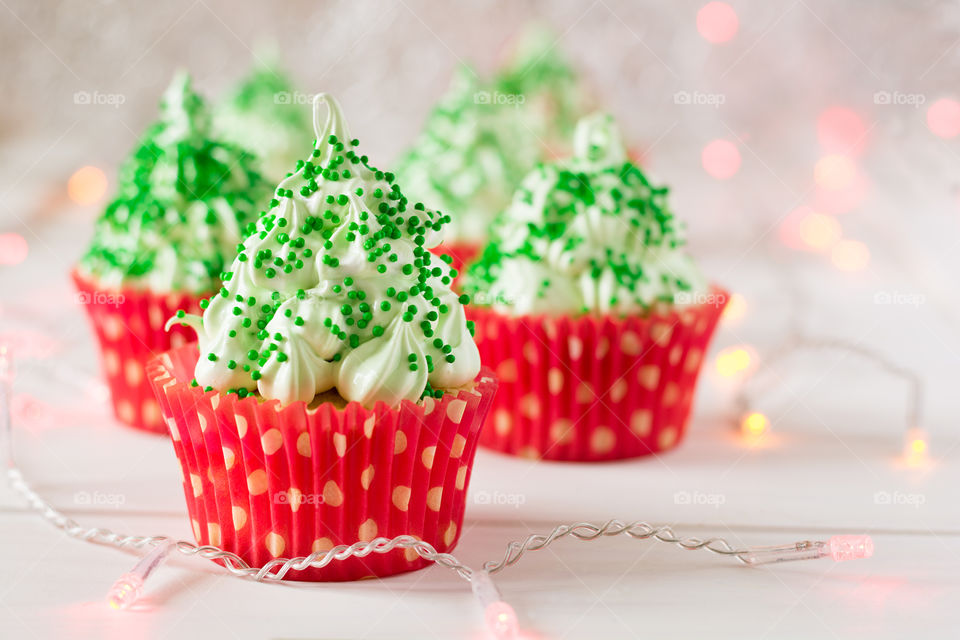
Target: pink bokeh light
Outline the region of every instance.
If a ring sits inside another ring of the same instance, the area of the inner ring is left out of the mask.
[[[733,39],[739,29],[739,21],[736,12],[729,4],[722,2],[709,2],[698,11],[696,23],[699,34],[707,41],[714,44],[720,44],[728,42]]]
[[[950,98],[941,98],[934,102],[929,108],[926,116],[928,128],[936,135],[942,138],[952,138],[960,134],[960,102]]]
[[[0,265],[17,265],[25,261],[29,251],[29,247],[25,238],[21,235],[17,233],[4,233],[0,235]]]
[[[860,155],[866,145],[868,131],[862,119],[856,112],[849,108],[840,106],[835,106],[825,109],[818,118],[817,127],[818,141],[823,150],[831,154],[841,154]]]
[[[725,180],[731,178],[739,171],[741,164],[741,157],[738,147],[728,140],[718,139],[707,144],[702,150],[701,159],[704,170],[711,176],[720,180]]]

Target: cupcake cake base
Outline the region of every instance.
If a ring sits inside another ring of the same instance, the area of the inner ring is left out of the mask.
[[[164,330],[165,322],[180,309],[193,313],[199,312],[201,296],[181,293],[159,294],[132,288],[104,289],[75,270],[71,274],[80,301],[84,305],[100,347],[103,371],[110,391],[115,416],[120,422],[135,428],[157,434],[165,434],[167,429],[146,374],[146,361],[172,348],[193,342],[197,339],[191,330],[179,326],[173,327],[169,333]]]
[[[726,292],[714,287],[704,304],[638,317],[514,317],[471,306],[468,316],[476,323],[476,340],[483,362],[495,363],[500,387],[481,437],[483,447],[527,458],[560,461],[605,461],[642,456],[671,449],[684,438],[698,375],[711,338],[727,300]]]
[[[312,408],[300,401],[282,407],[279,402],[202,390],[190,384],[199,353],[195,344],[162,355],[148,365],[148,376],[156,393],[182,469],[187,506],[196,540],[237,554],[252,566],[259,567],[276,558],[292,558],[346,544],[408,534],[424,540],[442,552],[452,550],[460,535],[472,465],[482,426],[498,385],[490,370],[483,370],[470,388],[448,392],[440,399],[428,398],[418,403],[403,401],[397,409],[379,403],[371,410],[353,402],[341,407],[327,401]],[[290,580],[339,581],[391,575],[421,568],[428,563],[411,550],[398,550],[336,562],[322,568],[288,572]]]

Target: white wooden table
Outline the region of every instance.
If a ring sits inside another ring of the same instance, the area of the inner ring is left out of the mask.
[[[846,533],[872,533],[877,548],[873,559],[836,564],[828,559],[752,569],[705,551],[689,552],[664,544],[620,538],[591,542],[563,540],[497,575],[497,584],[517,611],[527,638],[854,638],[955,637],[960,624],[960,511],[956,497],[960,479],[960,440],[956,432],[956,345],[940,332],[909,328],[920,346],[910,350],[927,383],[926,422],[931,435],[931,463],[910,469],[899,463],[905,398],[902,386],[859,364],[834,357],[801,358],[782,379],[780,398],[764,399],[774,430],[763,446],[747,447],[729,425],[730,386],[705,370],[688,439],[680,449],[658,458],[594,466],[535,464],[482,451],[477,457],[463,536],[455,554],[472,567],[502,555],[506,543],[564,522],[621,519],[673,525],[680,535],[723,536],[735,545],[776,544]],[[28,510],[23,501],[4,486],[0,492],[0,638],[288,638],[323,640],[350,638],[484,638],[481,613],[464,581],[440,566],[388,579],[345,584],[263,585],[232,578],[207,561],[177,557],[161,567],[148,583],[144,600],[133,611],[115,612],[105,606],[107,588],[136,562],[133,555],[69,539]],[[37,398],[31,422],[16,425],[16,449],[24,473],[46,498],[85,525],[109,526],[126,532],[190,537],[176,461],[168,441],[117,426],[98,394],[96,354],[82,309],[73,303],[65,272],[88,232],[86,219],[40,226],[27,263],[0,271],[0,334],[52,336],[52,360],[21,362],[16,392]],[[861,336],[865,318],[871,319],[869,343],[891,346],[915,318],[881,315],[866,303],[875,288],[837,278],[821,303],[830,313],[813,316],[812,323]],[[778,319],[754,303],[745,323],[722,329],[713,348],[749,340],[761,349],[776,342]],[[770,293],[758,262],[744,259],[731,271],[706,263],[753,302]]]

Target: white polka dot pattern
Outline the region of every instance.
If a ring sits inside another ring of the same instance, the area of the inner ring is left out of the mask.
[[[676,446],[682,439],[694,396],[693,391],[714,329],[722,311],[722,305],[709,304],[674,310],[655,310],[646,315],[621,318],[588,315],[543,319],[506,317],[488,309],[472,309],[471,318],[476,324],[481,361],[501,364],[497,371],[507,371],[493,404],[490,424],[481,434],[481,444],[500,451],[534,459],[596,461],[641,456]]]
[[[174,443],[185,474],[184,486],[189,510],[199,536],[216,541],[257,567],[275,557],[291,557],[379,536],[413,534],[440,548],[449,548],[455,540],[466,504],[469,471],[483,415],[477,411],[488,406],[495,385],[492,377],[478,387],[432,400],[430,412],[422,405],[411,414],[408,409],[373,413],[352,405],[343,410],[299,410],[221,394],[215,407],[210,395],[177,381],[162,383],[173,409],[170,419],[183,439]],[[399,550],[394,553],[292,573],[294,579],[352,579],[393,573],[423,566],[420,556]],[[174,369],[180,364],[175,356],[169,366]],[[204,416],[206,427],[201,429],[200,416]]]
[[[274,532],[269,532],[264,539],[264,545],[272,557],[278,557],[282,556],[286,548],[286,541],[281,534]]]
[[[115,414],[120,421],[135,428],[164,435],[170,432],[153,392],[146,370],[153,358],[185,341],[184,336],[193,337],[193,332],[175,326],[169,334],[163,328],[164,321],[180,307],[195,313],[199,308],[200,296],[174,294],[160,296],[145,290],[126,289],[119,292],[99,289],[74,271],[72,275],[75,286],[86,302],[83,306],[100,346],[103,368]]]
[[[281,433],[278,429],[274,428],[269,430],[261,436],[261,443],[264,453],[271,455],[279,451],[283,445],[283,441]]]

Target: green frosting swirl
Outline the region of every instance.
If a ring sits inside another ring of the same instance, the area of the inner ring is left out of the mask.
[[[160,118],[148,130],[119,171],[117,194],[97,221],[90,247],[80,261],[79,270],[107,287],[131,286],[160,292],[187,291],[202,294],[216,289],[227,257],[232,255],[246,225],[256,218],[256,202],[267,194],[269,187],[253,166],[253,157],[240,149],[209,137],[209,115],[203,99],[192,90],[190,76],[181,72],[173,80],[160,102]]]
[[[598,114],[580,120],[574,136],[574,156],[569,160],[539,167],[526,177],[511,204],[494,226],[491,242],[467,274],[463,287],[478,300],[506,313],[519,315],[542,313],[607,313],[624,314],[640,312],[659,302],[671,304],[707,288],[703,276],[682,249],[684,241],[683,227],[666,205],[667,188],[653,186],[639,168],[629,161],[619,130],[610,115]]]
[[[250,150],[256,155],[262,172],[268,179],[277,182],[286,176],[297,160],[309,154],[313,133],[308,110],[302,103],[302,94],[298,93],[289,79],[268,56],[268,61],[257,65],[220,103],[214,113],[214,130],[217,135],[236,145]]]
[[[320,93],[315,103],[316,146],[309,159],[297,162],[296,171],[278,185],[276,196],[241,245],[219,293],[200,305],[206,309],[202,317],[181,314],[175,319],[196,328],[201,353],[195,372],[197,384],[242,396],[254,391],[285,404],[299,400],[310,402],[318,394],[335,388],[343,398],[370,406],[381,401],[391,406],[472,382],[480,368],[479,356],[463,311],[468,297],[455,295],[449,287],[455,274],[448,266],[449,257],[431,254],[449,217],[408,201],[391,173],[376,169],[357,150],[359,142],[349,136],[337,101]],[[324,129],[319,126],[319,108],[325,102],[329,113]]]

